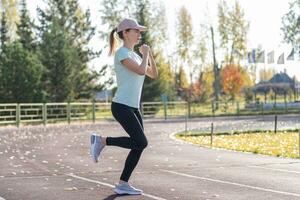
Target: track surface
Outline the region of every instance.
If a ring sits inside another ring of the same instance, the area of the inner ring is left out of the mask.
[[[115,147],[107,147],[101,155],[100,162],[95,165],[91,160],[89,154],[89,135],[94,132],[107,136],[116,136],[127,135],[117,122],[102,122],[94,124],[75,124],[67,125],[63,124],[42,126],[27,126],[19,128],[11,127],[0,127],[0,200],[51,200],[65,200],[74,199],[90,200],[131,199],[154,199],[161,200],[165,199],[196,200],[218,199],[227,200],[261,200],[292,200],[300,199],[300,160],[280,158],[216,149],[203,148],[172,139],[171,134],[185,129],[185,120],[145,120],[145,128],[149,143],[130,181],[135,186],[144,190],[144,196],[119,196],[113,193],[113,187],[118,181],[128,150]],[[221,131],[249,129],[274,129],[274,116],[264,117],[232,117],[191,119],[188,123],[188,129],[197,129],[209,131],[211,122],[214,122],[216,131]],[[293,115],[279,117],[278,127],[281,129],[300,128],[300,116]]]

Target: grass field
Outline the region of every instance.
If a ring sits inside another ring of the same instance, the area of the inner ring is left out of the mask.
[[[259,132],[259,131],[243,133],[236,133],[232,134],[228,133],[224,133],[213,136],[213,147],[221,148],[238,151],[249,152],[260,154],[282,157],[296,158],[300,158],[299,151],[299,130],[290,130],[286,131],[278,132],[276,134],[272,132]],[[205,134],[201,133],[188,133],[186,134],[180,134],[176,135],[177,138],[202,146],[210,147],[211,143],[211,139],[210,135]]]

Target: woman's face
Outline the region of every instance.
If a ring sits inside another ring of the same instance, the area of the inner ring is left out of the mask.
[[[141,40],[141,35],[140,30],[135,29],[131,29],[128,31],[123,32],[125,33],[124,38],[128,40],[128,42],[133,43],[134,45],[139,43],[140,38]]]

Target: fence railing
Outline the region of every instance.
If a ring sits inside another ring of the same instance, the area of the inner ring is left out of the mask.
[[[111,103],[97,103],[93,102],[81,103],[71,102],[73,103],[32,103],[10,104],[0,104],[0,124],[14,124],[18,126],[21,124],[36,123],[43,124],[60,122],[61,121],[69,123],[73,121],[90,121],[94,122],[101,119],[113,119],[110,108]],[[299,102],[280,103],[274,104],[270,103],[248,104],[240,102],[227,101],[223,101],[207,103],[188,103],[184,101],[168,101],[164,102],[144,102],[141,106],[141,111],[144,118],[165,118],[163,119],[178,117],[192,117],[211,116],[234,115],[254,115],[275,114],[300,113],[300,106]]]
[[[70,123],[77,120],[84,121],[90,121],[94,122],[100,119],[112,119],[111,108],[110,110],[111,103],[96,103],[90,102],[88,103],[32,103],[10,104],[0,104],[0,124],[15,124],[17,127],[21,124],[37,123],[46,125],[48,123],[65,122]],[[164,118],[184,116],[186,115],[187,103],[185,102],[168,102],[164,103],[160,102],[146,102],[142,104],[141,109],[144,118]]]

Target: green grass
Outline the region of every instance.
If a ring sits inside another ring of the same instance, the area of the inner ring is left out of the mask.
[[[221,148],[238,151],[249,152],[273,156],[295,158],[300,158],[299,153],[299,130],[295,129],[296,130],[289,130],[278,132],[276,134],[272,132],[260,131],[236,132],[232,133],[221,133],[213,136],[213,147]],[[177,138],[202,146],[210,147],[211,139],[210,135],[203,133],[194,133],[190,132],[186,134],[181,133],[176,135]]]

